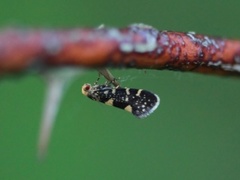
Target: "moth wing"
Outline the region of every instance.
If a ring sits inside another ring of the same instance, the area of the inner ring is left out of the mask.
[[[142,118],[146,117],[152,113],[158,106],[160,102],[160,98],[155,94],[145,90],[139,89],[120,88],[116,89],[115,98],[112,105],[130,112],[134,115],[138,117],[138,118]]]

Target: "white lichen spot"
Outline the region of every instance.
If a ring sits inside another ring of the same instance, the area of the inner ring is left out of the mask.
[[[111,38],[115,39],[119,41],[122,40],[122,35],[119,30],[112,28],[114,29],[110,29],[108,32],[108,36]]]
[[[81,40],[82,38],[81,34],[77,31],[72,31],[71,34],[70,32],[68,36],[70,37],[68,37],[71,42],[77,42]]]
[[[236,56],[235,55],[234,60],[236,63],[240,63],[240,56]]]
[[[59,39],[57,38],[59,37],[52,36],[44,38],[43,46],[45,50],[46,50],[48,54],[53,55],[57,54],[62,48],[62,44],[61,44]]]
[[[145,39],[146,37],[146,42],[142,43],[136,43],[134,46],[134,50],[137,52],[143,53],[148,52],[150,52],[156,49],[157,48],[157,44],[156,37],[149,34],[144,35],[146,36]]]
[[[196,35],[195,34],[197,33],[193,31],[189,31],[188,34]]]
[[[135,27],[147,29],[156,29],[151,26],[143,23],[135,23],[131,25],[131,27]]]
[[[134,49],[132,44],[130,43],[121,43],[119,49],[120,47],[120,50],[126,53],[132,52],[133,50]]]
[[[217,67],[221,65],[223,63],[221,61],[217,61],[215,62],[209,61],[207,65],[210,66],[216,66]]]
[[[207,47],[211,45],[212,43],[212,41],[208,38],[210,37],[204,36],[204,40],[202,41],[202,45],[205,47]]]
[[[187,37],[188,35],[192,40],[193,41],[197,42],[197,39],[195,38],[193,33],[187,33]]]
[[[218,49],[219,49],[219,47],[216,42],[216,41],[212,39],[211,41],[215,48]]]
[[[240,72],[240,65],[236,65],[226,64],[222,64],[221,66],[224,70],[231,71],[235,71]]]
[[[202,44],[204,47],[208,47],[209,45],[210,44],[206,41],[203,41]]]
[[[236,71],[240,72],[240,65],[233,65],[233,67],[232,68]]]
[[[225,70],[231,71],[232,69],[232,65],[230,64],[223,64],[221,67]]]
[[[209,44],[211,44],[211,41],[208,36],[204,36],[205,41]]]

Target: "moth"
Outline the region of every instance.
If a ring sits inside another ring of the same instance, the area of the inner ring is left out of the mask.
[[[131,113],[135,116],[139,118],[144,118],[151,114],[154,110],[156,110],[160,103],[160,98],[155,94],[146,90],[141,89],[125,88],[117,86],[118,87],[114,87],[110,85],[104,84],[106,85],[99,85],[97,84],[92,86],[92,85],[87,83],[82,86],[82,94],[95,101],[96,101],[125,110]]]

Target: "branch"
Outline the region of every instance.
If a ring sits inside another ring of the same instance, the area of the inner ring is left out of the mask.
[[[36,69],[66,66],[94,68],[117,67],[126,67],[163,70],[161,69],[184,71],[192,71],[207,74],[236,75],[240,75],[240,41],[221,38],[215,38],[196,34],[192,32],[184,33],[165,31],[159,31],[147,25],[139,24],[120,29],[114,28],[79,29],[59,30],[33,29],[7,29],[0,31],[0,73],[3,74],[7,73],[24,72],[30,69]]]

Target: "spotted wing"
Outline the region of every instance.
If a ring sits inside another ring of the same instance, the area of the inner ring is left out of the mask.
[[[158,96],[157,95],[145,90],[140,89],[122,88],[121,87],[117,88],[113,88],[109,86],[101,85],[96,88],[92,93],[90,98],[101,102],[127,111],[131,113],[139,118],[143,118],[147,116],[153,112],[158,106],[160,102],[160,100]]]

